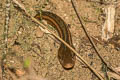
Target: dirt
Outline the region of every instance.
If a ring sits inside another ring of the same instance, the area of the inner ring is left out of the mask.
[[[69,70],[65,70],[61,65],[58,60],[57,54],[59,47],[59,41],[57,41],[53,36],[52,38],[50,34],[47,34],[40,30],[36,24],[27,17],[22,12],[15,8],[13,4],[11,2],[10,13],[9,31],[8,34],[8,52],[5,61],[7,68],[13,68],[21,71],[15,72],[14,72],[7,70],[5,72],[5,77],[4,75],[5,80],[98,80],[98,78],[87,68],[86,68],[84,64],[78,60],[76,60],[76,63],[73,69]],[[21,0],[21,2],[32,16],[36,15],[38,11],[42,10],[46,10],[54,13],[61,17],[70,27],[69,28],[72,35],[73,43],[77,52],[96,70],[103,73],[101,69],[102,65],[102,63],[98,56],[96,54],[93,47],[92,47],[83,30],[75,13],[71,3],[70,0]],[[101,30],[103,22],[101,18],[101,4],[92,2],[89,2],[85,0],[74,0],[77,10],[79,13],[86,28],[88,33],[92,36],[101,36]],[[110,45],[105,46],[98,44],[96,44],[99,50],[101,55],[109,65],[113,66],[115,68],[120,66],[119,61],[120,63],[120,51]],[[5,22],[5,0],[1,0],[0,3],[0,53],[2,54],[3,52],[4,43],[3,34]],[[120,34],[119,21],[119,8],[117,8],[116,11],[115,34]],[[25,61],[29,61],[26,63],[29,68],[28,70],[24,70],[25,65]],[[2,59],[2,55],[0,55],[0,59]]]

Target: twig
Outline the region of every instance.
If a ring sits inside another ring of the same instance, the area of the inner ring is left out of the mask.
[[[82,27],[85,33],[89,40],[95,51],[98,56],[107,68],[112,71],[119,75],[120,75],[118,72],[113,69],[113,67],[108,66],[104,59],[102,58],[98,49],[94,43],[92,39],[89,35],[87,31],[86,30],[85,26],[83,24],[80,16],[79,16],[77,11],[73,2],[73,0],[71,0],[72,5],[77,16]]]
[[[8,35],[9,24],[10,16],[10,1],[12,0],[6,0],[6,8],[5,12],[6,10],[5,15],[5,20],[4,33],[4,46],[3,53],[1,61],[2,75],[2,80],[4,80],[4,74],[5,76],[4,72],[5,74],[4,69],[5,69],[4,66],[4,61],[6,57],[7,51],[8,46],[7,48]]]
[[[89,69],[93,72],[95,73],[93,74],[97,74],[96,75],[100,80],[104,80],[104,78],[99,74],[101,73],[99,73],[93,68],[81,57],[77,51],[74,50],[76,49],[74,49],[67,43],[65,41],[55,34],[53,34],[55,33],[51,31],[43,24],[39,22],[41,21],[39,21],[33,17],[31,16],[30,15],[26,10],[26,9],[19,6],[20,5],[22,5],[17,2],[16,4],[22,9],[23,9],[23,10],[25,14],[26,15],[30,18],[35,22],[48,31],[54,36],[58,39],[71,50],[75,53],[78,58],[86,65],[87,65]],[[13,0],[14,4],[16,0]]]

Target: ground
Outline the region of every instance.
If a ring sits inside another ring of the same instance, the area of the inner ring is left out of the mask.
[[[8,51],[5,61],[6,59],[6,66],[10,68],[14,68],[15,69],[20,70],[20,73],[13,72],[11,73],[7,69],[5,72],[5,79],[8,80],[61,80],[98,80],[98,78],[87,68],[85,66],[81,61],[77,60],[75,65],[73,69],[69,70],[65,70],[60,64],[58,60],[57,54],[59,47],[59,41],[58,41],[53,37],[49,34],[47,34],[40,30],[36,24],[27,17],[20,11],[13,6],[12,2],[11,2],[9,30],[8,35]],[[70,27],[69,28],[72,35],[73,43],[77,52],[96,70],[101,72],[102,63],[98,56],[96,54],[93,47],[91,45],[84,32],[71,4],[70,0],[21,0],[21,2],[32,16],[36,15],[38,11],[42,10],[46,10],[54,13],[61,17]],[[102,25],[104,21],[101,18],[101,4],[99,3],[89,2],[85,0],[74,0],[77,10],[82,19],[83,23],[88,31],[89,35],[94,36],[101,36],[101,31]],[[108,46],[104,46],[99,44],[96,44],[99,50],[101,55],[109,65],[113,66],[115,68],[120,66],[119,61],[120,63],[120,51],[113,47],[109,45]],[[5,22],[5,0],[0,1],[0,53],[2,54],[3,50],[3,34]],[[119,6],[116,10],[115,30],[115,34],[120,34],[119,21]],[[29,69],[25,72],[26,73],[23,77],[24,71],[22,67],[29,66]],[[2,59],[2,55],[0,55],[0,59]]]

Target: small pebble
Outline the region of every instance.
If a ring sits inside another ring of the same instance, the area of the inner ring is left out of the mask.
[[[41,37],[43,36],[44,32],[42,31],[38,28],[35,30],[35,33],[36,37],[40,38]]]

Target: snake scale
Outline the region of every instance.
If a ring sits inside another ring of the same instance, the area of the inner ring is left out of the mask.
[[[71,33],[70,32],[67,25],[62,19],[63,18],[61,18],[55,14],[51,12],[47,11],[42,11],[42,14],[39,13],[34,17],[39,20],[43,20],[47,21],[47,23],[53,26],[57,31],[60,37],[71,46],[74,48],[73,44],[72,43]],[[58,57],[60,64],[64,67],[62,68],[69,69],[70,69],[74,67],[76,58],[75,54],[66,46],[65,46],[62,42],[58,51]]]

